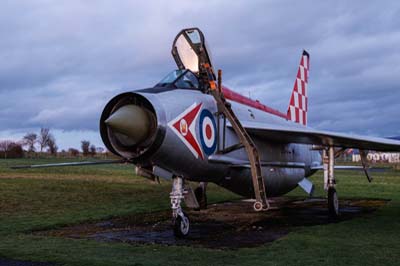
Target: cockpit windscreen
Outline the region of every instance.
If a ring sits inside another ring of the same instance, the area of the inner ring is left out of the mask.
[[[170,73],[164,78],[155,86],[159,87],[163,87],[172,86],[178,88],[194,89],[198,89],[199,87],[199,82],[197,76],[194,74],[189,70],[175,70]]]

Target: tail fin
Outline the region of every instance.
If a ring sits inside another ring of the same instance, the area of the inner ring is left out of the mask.
[[[307,51],[304,50],[301,57],[300,64],[298,70],[296,79],[290,101],[288,109],[287,114],[288,119],[295,122],[303,125],[307,125],[308,98],[307,93],[308,76],[310,63],[309,59],[310,57]]]

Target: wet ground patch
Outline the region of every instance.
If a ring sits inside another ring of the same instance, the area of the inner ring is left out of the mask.
[[[0,266],[53,266],[57,264],[45,262],[37,262],[18,260],[10,259],[0,258]]]
[[[184,239],[176,239],[171,228],[170,212],[166,211],[118,218],[92,223],[82,224],[63,228],[56,230],[38,232],[38,234],[72,238],[88,239],[111,242],[122,242],[134,244],[153,244],[198,246],[210,248],[231,249],[246,247],[255,247],[278,239],[303,226],[309,226],[335,223],[370,214],[378,208],[386,204],[387,200],[367,199],[349,199],[340,201],[340,208],[341,214],[339,218],[334,220],[328,218],[326,198],[302,199],[283,197],[272,199],[271,204],[272,208],[268,211],[259,213],[253,211],[251,201],[236,201],[210,205],[207,210],[197,211],[187,211],[191,222],[191,231],[190,236]]]

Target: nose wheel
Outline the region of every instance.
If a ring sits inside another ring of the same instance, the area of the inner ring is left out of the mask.
[[[182,212],[182,214],[173,219],[173,227],[174,235],[177,237],[181,238],[185,237],[189,234],[190,228],[190,221],[188,217],[185,213]]]
[[[190,221],[188,217],[182,210],[181,203],[184,198],[184,181],[182,177],[176,176],[173,179],[173,183],[172,190],[170,194],[172,213],[173,218],[172,223],[174,235],[179,238],[185,237],[189,234],[190,228]]]

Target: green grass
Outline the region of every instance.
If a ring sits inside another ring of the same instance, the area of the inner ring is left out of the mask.
[[[400,260],[400,171],[390,171],[383,173],[375,173],[376,179],[370,185],[362,174],[357,172],[337,172],[339,196],[343,198],[371,198],[390,199],[389,204],[371,215],[335,224],[307,227],[302,227],[277,241],[260,247],[235,250],[216,250],[200,248],[153,245],[133,245],[121,243],[106,243],[89,240],[79,240],[33,235],[32,231],[43,229],[50,229],[92,220],[98,220],[111,217],[137,214],[169,208],[169,199],[170,183],[153,184],[149,181],[135,176],[132,165],[108,165],[11,171],[7,167],[11,165],[20,164],[58,162],[54,159],[29,161],[30,160],[0,160],[0,257],[25,260],[57,262],[61,265],[255,265],[398,265]],[[215,202],[238,197],[222,189],[211,185],[208,194],[209,200]],[[315,183],[317,196],[324,196],[321,174],[317,174],[310,179]],[[297,189],[288,196],[304,196],[304,192]]]

